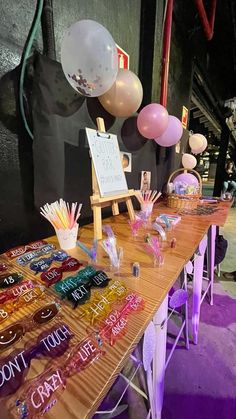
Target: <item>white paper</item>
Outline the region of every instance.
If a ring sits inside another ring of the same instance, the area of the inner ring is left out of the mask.
[[[93,162],[99,187],[101,197],[118,194],[126,193],[128,190],[127,184],[124,172],[122,167],[118,142],[116,135],[108,133],[100,133],[95,130],[86,127],[86,132]]]

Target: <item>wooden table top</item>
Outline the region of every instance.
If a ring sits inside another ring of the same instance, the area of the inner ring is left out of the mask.
[[[148,324],[151,320],[187,262],[193,254],[201,240],[207,232],[210,225],[215,224],[220,226],[224,225],[230,207],[230,203],[220,203],[218,212],[211,215],[197,216],[183,215],[181,221],[167,235],[168,239],[163,248],[164,260],[164,266],[154,268],[152,258],[144,250],[143,239],[146,231],[141,231],[137,238],[131,238],[127,213],[106,219],[102,223],[111,225],[117,238],[118,246],[123,247],[124,257],[119,276],[112,277],[123,281],[128,289],[138,293],[145,299],[145,308],[142,312],[129,316],[128,323],[128,328],[125,336],[117,341],[114,347],[105,346],[106,354],[83,371],[68,379],[66,389],[62,396],[51,410],[44,417],[48,419],[74,419],[91,418],[107,393],[119,373],[142,336]],[[75,331],[78,342],[87,336],[86,329],[89,323],[76,320],[76,312],[68,304],[63,302],[62,309],[63,320]],[[11,316],[9,320],[2,324],[1,328],[6,327],[15,321],[32,312],[43,305],[46,300],[41,300]],[[33,360],[26,379],[31,379],[43,371],[49,361]],[[79,232],[79,239],[84,243],[91,243],[93,236],[93,224],[81,228]],[[20,391],[12,398],[1,402],[1,409],[5,410],[5,419],[12,419],[12,407]],[[98,250],[98,262],[99,268],[109,273],[109,262],[100,244]],[[24,344],[37,336],[39,332],[35,331],[27,334],[19,343],[15,345],[14,349],[23,348]],[[131,274],[131,264],[136,261],[140,262],[141,273],[140,278],[134,278]],[[153,219],[160,213],[173,213],[174,211],[159,203],[153,213]],[[73,256],[85,261],[85,255],[77,248],[68,252]],[[51,290],[47,290],[47,302],[57,295]],[[24,269],[28,279],[36,279],[28,268]],[[174,236],[177,240],[175,249],[170,248],[170,241]],[[58,245],[56,238],[51,236],[47,241]],[[67,272],[63,277],[75,274]]]

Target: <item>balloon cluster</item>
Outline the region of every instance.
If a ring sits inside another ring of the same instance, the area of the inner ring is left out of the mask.
[[[181,137],[183,132],[183,128],[181,123],[177,117],[168,114],[166,108],[159,104],[155,103],[151,103],[142,109],[138,116],[137,123],[138,129],[141,134],[146,138],[150,139],[154,139],[157,144],[162,146],[167,147],[175,145],[179,141]]]
[[[192,153],[196,155],[201,154],[207,147],[207,139],[201,134],[191,134],[189,138],[189,143],[191,150]],[[185,169],[187,169],[192,170],[197,164],[197,160],[192,154],[185,153],[182,157],[182,164]]]
[[[143,96],[143,90],[142,85],[138,77],[130,70],[118,68],[118,54],[116,45],[110,33],[100,24],[92,20],[87,19],[76,22],[66,32],[62,41],[61,58],[62,66],[65,76],[70,84],[79,94],[89,97],[97,97],[105,110],[115,117],[129,117],[135,113],[139,108],[141,104]],[[137,127],[140,134],[145,138],[150,139],[154,139],[158,145],[166,147],[172,146],[178,143],[182,136],[183,128],[179,119],[172,115],[168,115],[166,108],[160,104],[156,103],[151,103],[142,109],[137,118]],[[196,154],[203,151],[203,138],[200,138],[200,134],[195,134],[191,146],[193,153]],[[184,161],[188,161],[187,165],[194,167],[196,161],[185,156]]]
[[[75,90],[81,95],[89,97],[98,97],[101,104],[110,114],[116,117],[126,117],[130,116],[137,111],[141,104],[143,96],[143,90],[142,85],[139,79],[132,71],[124,69],[118,69],[118,54],[116,45],[110,33],[100,24],[92,20],[81,20],[72,25],[66,32],[62,41],[61,56],[62,67],[65,75],[68,81]]]

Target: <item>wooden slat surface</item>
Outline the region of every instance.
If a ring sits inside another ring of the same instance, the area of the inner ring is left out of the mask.
[[[159,307],[186,263],[192,255],[211,224],[224,225],[231,204],[225,203],[219,203],[219,212],[206,216],[182,216],[182,220],[168,235],[167,243],[163,245],[164,265],[154,269],[151,257],[144,252],[144,245],[143,241],[144,235],[147,231],[142,231],[137,239],[131,238],[127,213],[104,220],[104,224],[110,224],[117,237],[118,245],[124,248],[124,258],[119,277],[110,275],[115,279],[123,280],[129,290],[135,291],[143,296],[146,302],[144,311],[129,317],[127,334],[117,341],[114,347],[106,346],[106,355],[84,371],[68,380],[66,389],[56,405],[44,416],[48,419],[74,419],[91,418],[124,365],[128,356],[133,350],[142,336],[146,327]],[[74,339],[80,341],[87,335],[86,329],[89,323],[76,320],[76,310],[72,310],[69,304],[62,302],[62,310],[63,320],[72,328],[76,335]],[[38,301],[28,308],[20,310],[4,323],[1,328],[5,327],[26,315],[33,312],[47,301],[51,301],[56,294],[50,289],[45,300]],[[32,378],[43,371],[48,361],[33,361],[27,379]],[[80,240],[85,243],[91,243],[93,236],[93,226],[89,225],[81,228],[79,232]],[[98,260],[99,269],[109,272],[109,260],[99,245]],[[1,405],[6,419],[11,418],[12,408],[19,392],[13,398],[4,401]],[[14,348],[23,348],[26,342],[32,342],[40,331],[35,331],[26,335]],[[141,278],[134,278],[131,274],[131,264],[137,261],[141,264]],[[171,209],[159,204],[154,211],[153,219],[160,213],[174,213]],[[68,253],[85,261],[85,257],[78,247]],[[26,277],[35,280],[35,276],[26,267],[25,271]],[[170,249],[170,241],[174,236],[177,240],[176,248]],[[55,236],[46,240],[57,245]],[[75,274],[66,272],[63,277]],[[48,328],[52,327],[49,323]]]

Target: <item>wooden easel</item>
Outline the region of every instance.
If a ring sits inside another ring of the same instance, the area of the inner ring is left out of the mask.
[[[135,195],[134,189],[131,189],[126,193],[104,197],[101,197],[98,184],[93,162],[92,160],[92,186],[93,194],[90,198],[91,205],[93,213],[94,229],[94,238],[98,239],[98,240],[102,239],[102,214],[101,210],[105,207],[111,206],[113,215],[119,215],[119,207],[118,202],[126,202],[127,207],[130,219],[134,220],[135,216],[132,202],[131,197]],[[98,131],[102,132],[106,132],[105,130],[105,126],[103,118],[96,118],[97,125]]]

